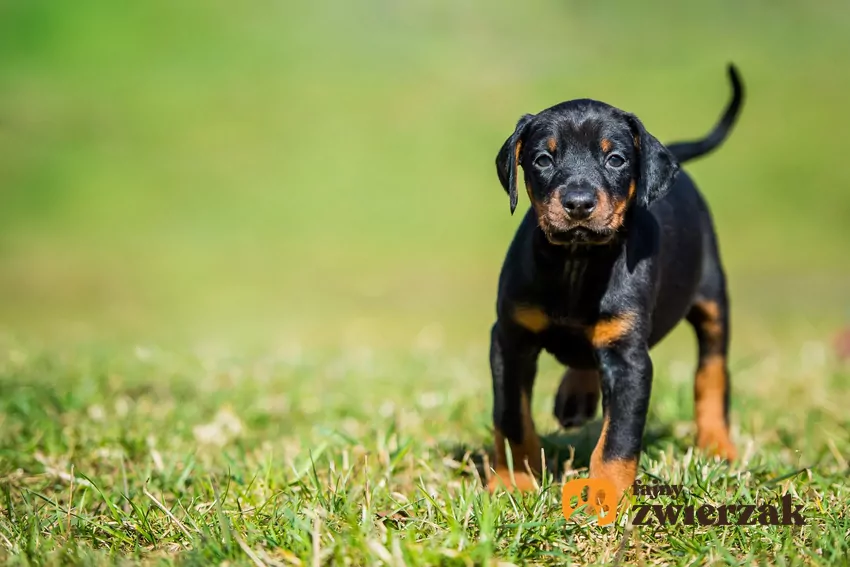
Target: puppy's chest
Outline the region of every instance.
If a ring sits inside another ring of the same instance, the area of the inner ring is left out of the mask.
[[[594,323],[598,317],[601,302],[604,291],[605,282],[600,281],[599,275],[586,260],[568,260],[558,274],[552,273],[544,281],[538,294],[539,306],[549,319],[551,325],[565,330],[574,329],[579,332],[586,326]]]
[[[556,270],[549,270],[540,276],[534,288],[515,301],[513,309],[513,318],[516,323],[537,335],[542,342],[546,342],[550,339],[557,342],[567,339],[584,337],[600,320],[600,307],[605,289],[597,274],[587,262],[575,260],[567,262]]]
[[[534,333],[539,345],[558,359],[561,363],[577,367],[591,367],[596,363],[595,354],[596,338],[599,334],[599,329],[607,324],[602,308],[607,283],[597,271],[585,261],[567,262],[556,278],[554,274],[545,280],[524,313],[521,306],[516,312],[518,323]]]

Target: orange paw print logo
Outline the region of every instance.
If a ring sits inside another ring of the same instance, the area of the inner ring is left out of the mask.
[[[617,501],[613,484],[606,480],[600,479],[575,479],[564,484],[562,491],[562,508],[564,517],[568,520],[576,510],[584,505],[589,505],[596,511],[597,519],[597,525],[602,526],[613,523],[616,518]],[[573,497],[577,497],[577,504],[573,507],[572,502]]]

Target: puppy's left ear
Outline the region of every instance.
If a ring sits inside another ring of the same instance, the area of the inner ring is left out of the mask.
[[[520,154],[522,146],[522,139],[526,128],[534,116],[526,113],[518,122],[514,132],[505,142],[497,154],[496,163],[498,177],[503,187],[509,196],[511,214],[513,214],[518,202],[518,170]]]
[[[680,168],[679,163],[671,152],[653,136],[647,132],[641,121],[633,115],[627,115],[635,140],[636,149],[639,156],[639,167],[637,187],[637,198],[640,205],[647,207],[665,195],[672,185]]]

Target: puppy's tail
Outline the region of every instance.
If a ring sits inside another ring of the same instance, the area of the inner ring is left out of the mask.
[[[667,147],[680,163],[688,161],[706,154],[718,147],[727,137],[738,117],[743,101],[744,94],[742,82],[734,64],[729,64],[728,72],[733,91],[732,98],[719,122],[710,134],[704,138],[696,141],[671,143]]]

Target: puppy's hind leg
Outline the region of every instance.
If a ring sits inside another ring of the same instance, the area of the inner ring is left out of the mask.
[[[553,414],[564,428],[580,427],[595,417],[601,393],[600,377],[598,369],[581,369],[569,368],[563,375],[555,400]]]
[[[707,280],[701,287],[700,293],[687,315],[687,319],[695,330],[699,349],[699,358],[694,387],[695,401],[695,417],[697,425],[697,446],[712,454],[728,460],[736,459],[737,452],[731,440],[729,430],[729,409],[730,383],[727,358],[729,342],[729,311],[722,270],[716,265]]]

